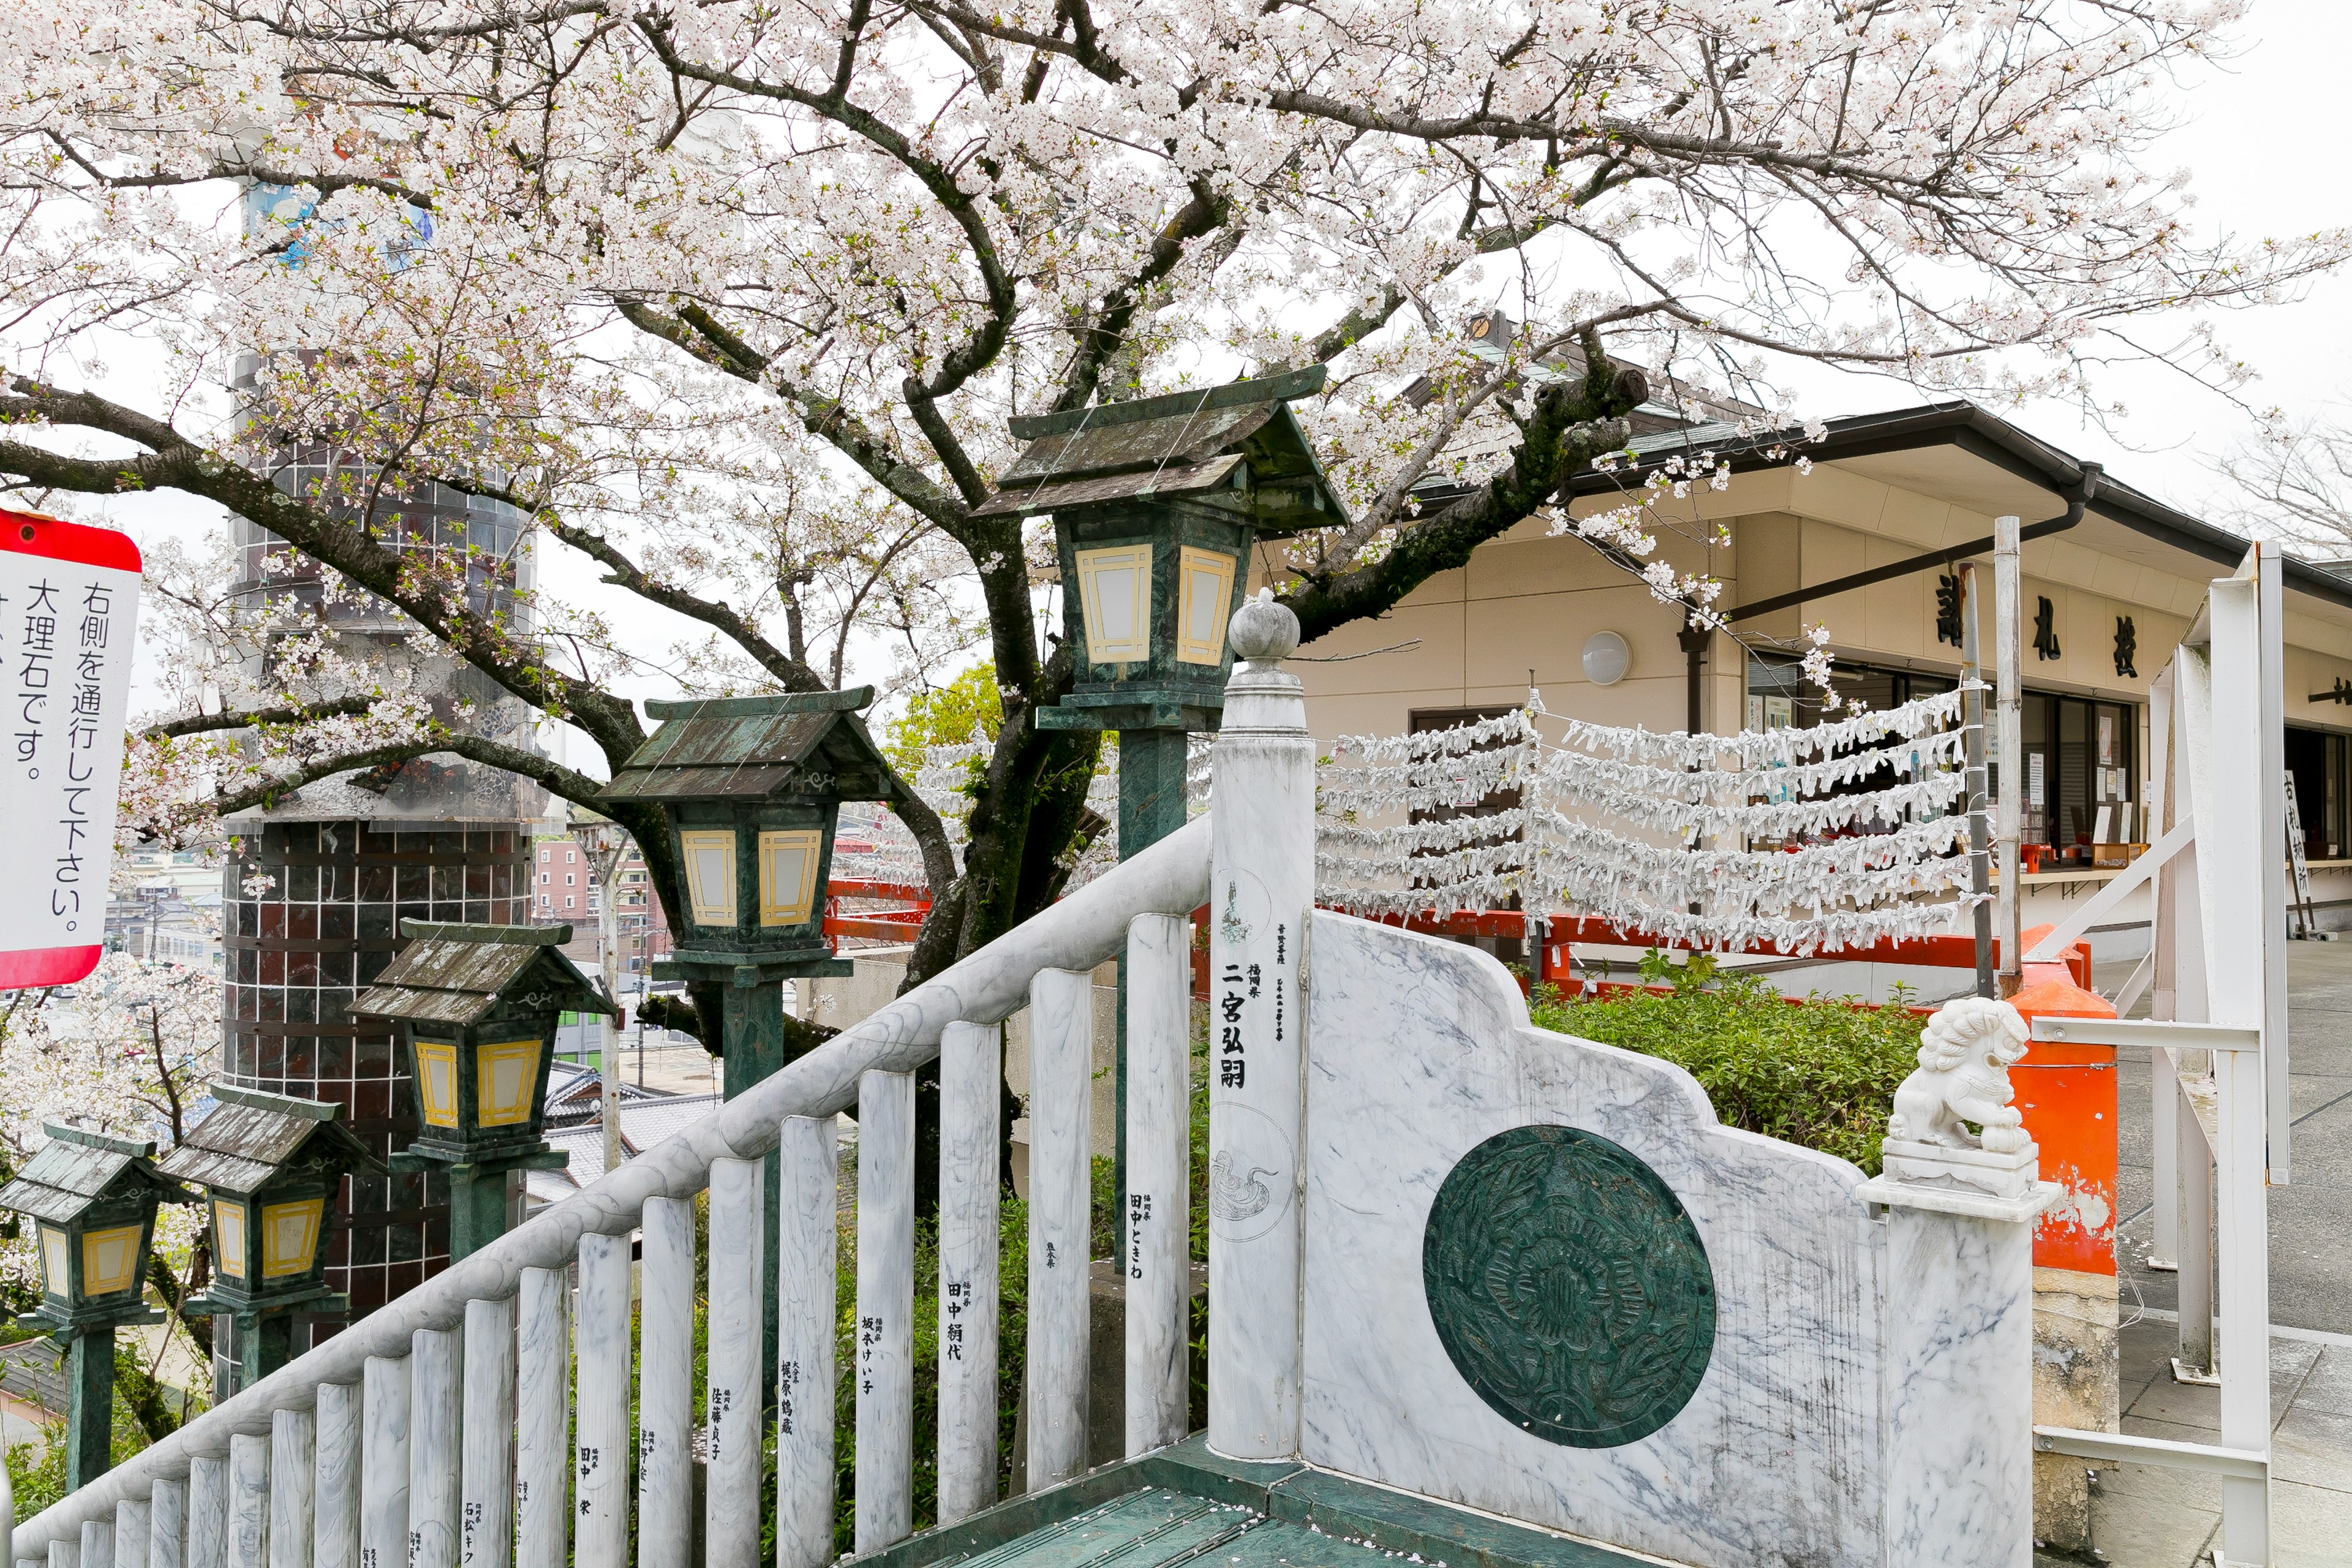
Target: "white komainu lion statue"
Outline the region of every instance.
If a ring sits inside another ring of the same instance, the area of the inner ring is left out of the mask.
[[[1896,1090],[1888,1129],[1889,1138],[1948,1147],[2013,1154],[2028,1146],[2020,1113],[2009,1104],[2014,1095],[2007,1069],[2026,1053],[2031,1030],[2011,1003],[1969,995],[1948,1001],[1936,1011],[1922,1032],[1917,1066]],[[1976,1123],[1984,1129],[1981,1139],[1970,1133],[1966,1123]]]

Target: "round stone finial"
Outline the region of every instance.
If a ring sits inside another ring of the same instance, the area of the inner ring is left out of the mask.
[[[1262,588],[1255,598],[1248,599],[1232,617],[1229,627],[1229,643],[1235,655],[1255,665],[1271,666],[1294,652],[1300,641],[1300,625],[1295,613],[1274,600],[1272,588]]]

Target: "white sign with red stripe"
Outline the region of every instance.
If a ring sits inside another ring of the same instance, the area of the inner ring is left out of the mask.
[[[0,988],[71,984],[93,971],[102,952],[135,632],[142,557],[132,541],[121,532],[0,510]]]

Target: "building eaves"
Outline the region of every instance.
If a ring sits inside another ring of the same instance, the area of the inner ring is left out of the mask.
[[[1823,439],[1811,440],[1793,424],[1756,431],[1720,422],[1640,437],[1629,447],[1637,460],[1612,472],[1587,471],[1562,488],[1563,496],[1598,495],[1637,486],[1673,456],[1691,459],[1706,452],[1766,467],[1790,466],[1801,457],[1818,463],[1940,445],[1955,446],[2017,477],[2057,493],[2082,481],[2080,460],[1968,401],[1954,399],[1903,409],[1827,420]],[[2135,532],[2224,567],[2236,568],[2252,542],[2163,503],[2110,475],[2102,475],[2091,510]],[[2283,563],[2285,586],[2312,597],[2352,610],[2352,580],[2290,555]]]

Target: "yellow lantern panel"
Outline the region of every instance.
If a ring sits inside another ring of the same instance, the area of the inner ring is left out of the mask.
[[[110,1294],[131,1289],[137,1282],[137,1264],[143,1226],[134,1226],[85,1233],[82,1238],[83,1295],[91,1297]]]
[[[416,1039],[414,1044],[418,1091],[424,1121],[430,1126],[455,1129],[459,1126],[457,1047],[454,1042]]]
[[[738,922],[735,836],[731,830],[687,830],[679,834],[681,852],[685,863],[692,916],[698,925],[732,927]]]
[[[263,1251],[262,1275],[265,1279],[303,1273],[310,1268],[319,1236],[325,1200],[322,1196],[265,1205],[260,1214]]]
[[[243,1280],[247,1275],[245,1207],[235,1201],[215,1200],[213,1204],[214,1249],[220,1273]]]
[[[480,1045],[476,1049],[478,1070],[478,1122],[484,1127],[526,1125],[531,1118],[541,1042],[534,1038]]]
[[[67,1233],[45,1224],[39,1226],[40,1255],[46,1291],[62,1298],[70,1298],[69,1244]]]
[[[1150,657],[1150,603],[1153,546],[1144,544],[1079,550],[1076,553],[1088,660],[1098,665],[1145,662]]]
[[[1231,555],[1185,545],[1181,552],[1179,568],[1179,613],[1175,656],[1179,662],[1219,666],[1223,661],[1227,616],[1236,563]]]
[[[816,875],[822,851],[823,835],[819,829],[761,832],[759,836],[759,865],[761,926],[766,927],[806,924],[814,911]]]

